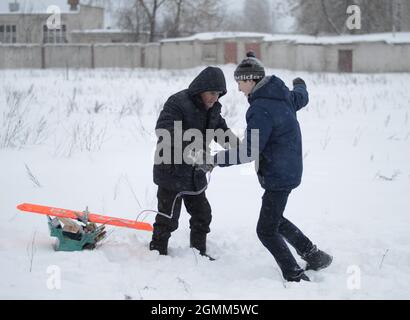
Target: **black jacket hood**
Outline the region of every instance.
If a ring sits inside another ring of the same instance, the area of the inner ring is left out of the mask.
[[[193,97],[201,93],[208,91],[220,91],[223,93],[219,96],[222,97],[227,93],[225,77],[221,69],[216,67],[207,67],[193,80],[188,89],[189,95]]]

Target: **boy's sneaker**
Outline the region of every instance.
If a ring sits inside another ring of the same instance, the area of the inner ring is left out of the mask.
[[[301,280],[310,282],[310,280],[308,276],[304,273],[304,270],[300,269],[301,270],[297,270],[294,274],[289,274],[284,277],[286,281],[291,282],[300,282]]]
[[[305,270],[312,270],[317,271],[323,269],[327,267],[332,263],[333,257],[326,253],[320,250],[315,246],[313,246],[313,248],[306,254],[302,256],[302,259],[306,261],[307,263]]]

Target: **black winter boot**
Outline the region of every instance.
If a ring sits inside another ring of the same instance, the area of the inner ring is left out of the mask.
[[[154,241],[154,240],[150,242],[149,250],[153,251],[155,250],[158,251],[160,255],[167,255],[168,241]]]
[[[332,263],[333,257],[326,253],[320,250],[315,246],[313,246],[313,248],[307,253],[303,255],[302,254],[302,259],[306,261],[307,263],[305,270],[312,270],[317,271],[323,269],[327,267]]]
[[[198,250],[201,256],[203,256],[207,258],[211,261],[215,261],[215,258],[214,258],[210,256],[206,253],[206,234],[202,234],[192,233],[191,231],[190,238],[190,247]]]
[[[206,255],[206,234],[199,234],[191,232],[190,237],[190,247],[193,248],[197,249],[200,253],[202,255]]]

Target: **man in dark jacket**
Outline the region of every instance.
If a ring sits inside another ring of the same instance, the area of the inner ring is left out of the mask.
[[[182,141],[182,135],[188,130],[196,129],[205,137],[207,129],[217,130],[221,128],[226,134],[226,143],[238,138],[231,132],[221,114],[221,105],[217,100],[227,93],[225,78],[221,69],[214,67],[206,67],[193,81],[188,88],[171,96],[165,104],[156,125],[157,136],[160,130],[165,130],[170,133],[171,139],[169,144],[171,159],[170,163],[155,163],[153,173],[154,182],[158,185],[158,214],[155,221],[153,235],[149,250],[157,250],[162,255],[167,255],[168,241],[172,232],[178,228],[178,221],[181,209],[182,199],[188,212],[191,216],[190,223],[190,246],[199,250],[201,255],[206,255],[206,235],[210,232],[211,214],[211,208],[204,191],[207,185],[205,172],[197,171],[192,164],[177,158],[182,158],[182,154],[191,141]],[[204,140],[202,150],[205,155],[209,151],[209,141]],[[156,155],[162,153],[159,149],[163,139],[159,136]],[[179,127],[183,132],[175,132]]]
[[[236,164],[230,158],[231,150],[223,151],[216,156],[217,165],[222,167],[244,163],[241,159],[256,160],[252,158],[252,148],[251,130],[258,130],[259,144],[257,152],[259,160],[259,165],[257,173],[260,184],[265,189],[260,216],[257,226],[257,233],[260,240],[273,256],[281,269],[284,277],[287,281],[309,280],[294,258],[285,241],[292,245],[307,263],[306,269],[318,270],[326,267],[332,262],[332,257],[321,251],[291,222],[283,216],[288,197],[291,191],[301,183],[302,169],[302,150],[301,133],[296,112],[308,104],[308,95],[305,82],[299,78],[293,80],[294,90],[290,91],[281,79],[275,76],[266,77],[263,65],[252,53],[248,53],[248,57],[242,61],[235,71],[235,78],[241,91],[247,96],[250,106],[246,114],[247,128],[244,143],[237,150]],[[205,172],[212,169],[212,165],[208,164],[196,167]],[[247,157],[239,157],[240,152],[246,152]]]

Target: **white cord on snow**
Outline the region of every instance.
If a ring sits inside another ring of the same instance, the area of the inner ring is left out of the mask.
[[[175,204],[176,204],[177,199],[185,195],[196,196],[194,195],[199,195],[205,191],[208,187],[211,180],[211,172],[209,172],[209,176],[206,184],[205,187],[198,191],[184,191],[180,192],[176,195],[171,209],[171,213],[170,215],[156,211],[157,210],[144,210],[139,213],[136,219],[137,222],[139,218],[143,213],[155,213],[169,219],[172,219],[174,215]]]

